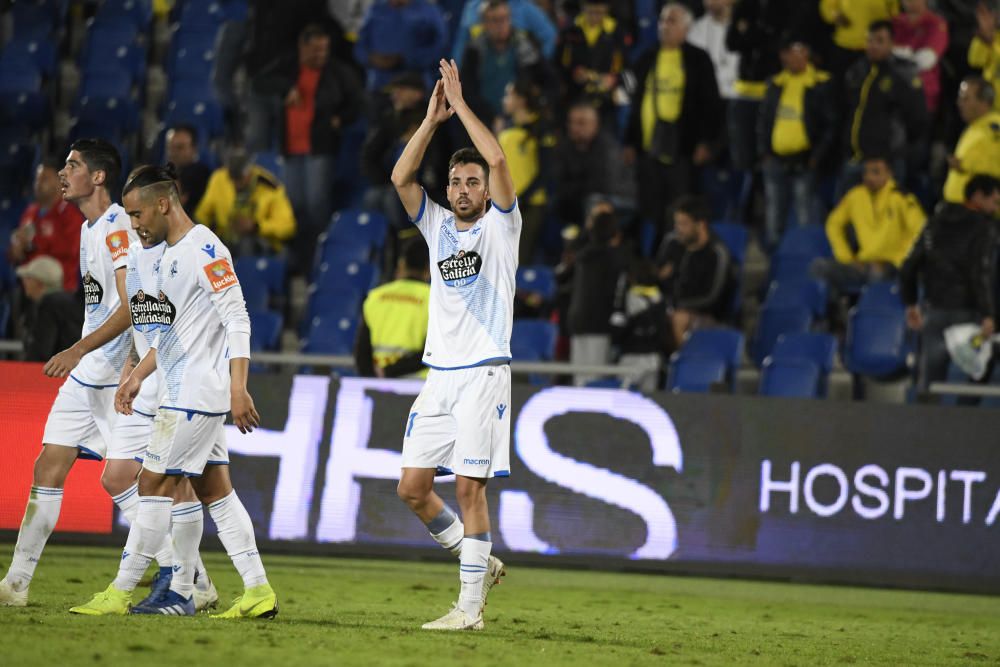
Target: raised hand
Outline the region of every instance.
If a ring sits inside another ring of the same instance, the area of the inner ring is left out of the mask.
[[[454,113],[454,109],[448,107],[443,85],[441,80],[436,82],[428,104],[426,118],[436,124],[440,124],[448,120]]]
[[[441,74],[441,82],[444,90],[444,94],[450,106],[454,108],[464,103],[458,67],[454,60],[448,61],[442,58],[439,62],[439,70]]]

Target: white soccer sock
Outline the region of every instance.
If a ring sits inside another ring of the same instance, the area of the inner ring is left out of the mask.
[[[252,522],[246,510],[234,490],[227,496],[209,505],[209,513],[216,524],[219,538],[243,580],[246,589],[267,583],[267,577],[256,545]]]
[[[119,495],[113,496],[113,500],[129,523],[130,528],[137,518],[140,499],[138,492],[138,484],[134,484]],[[160,568],[168,568],[172,567],[173,561],[173,552],[170,538],[168,534],[161,549],[156,552],[155,559]]]
[[[30,584],[38,561],[59,517],[63,495],[63,489],[59,488],[32,486],[17,540],[11,564],[5,578],[15,591],[24,591]]]
[[[439,515],[426,524],[429,532],[434,540],[441,546],[452,553],[455,557],[460,557],[464,535],[464,525],[452,509],[445,504]]]
[[[210,589],[211,581],[199,552],[196,567],[195,588],[203,591]]]
[[[461,588],[458,605],[468,616],[475,618],[479,616],[482,603],[482,584],[487,572],[489,558],[493,542],[468,537],[464,537],[460,559],[460,574]]]
[[[198,551],[203,531],[203,508],[201,502],[183,502],[174,505],[171,512],[171,532],[175,562],[170,589],[185,598],[190,598],[193,594],[195,574],[199,558]]]
[[[169,497],[153,496],[145,496],[140,499],[139,511],[135,521],[131,526],[114,585],[118,590],[131,591],[135,589],[157,550],[168,536],[173,499]]]

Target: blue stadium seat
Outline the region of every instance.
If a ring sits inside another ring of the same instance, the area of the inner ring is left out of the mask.
[[[271,295],[277,295],[284,294],[285,290],[287,270],[287,260],[279,257],[259,257],[245,256],[235,260],[234,270],[241,281],[249,274],[257,274]]]
[[[836,337],[830,334],[813,332],[783,334],[779,336],[770,356],[776,359],[804,359],[815,363],[824,375],[832,372],[835,361],[837,342]]]
[[[129,20],[138,31],[146,31],[150,26],[153,16],[152,0],[103,0],[96,14],[96,20]]]
[[[128,42],[110,43],[103,46],[88,49],[84,52],[80,66],[83,77],[128,77],[129,84],[141,86],[145,79],[147,66],[146,61],[146,51],[143,46]]]
[[[898,283],[894,281],[882,281],[869,284],[863,288],[856,305],[858,309],[884,308],[903,309],[904,305],[900,296]]]
[[[322,288],[315,285],[310,287],[306,310],[306,315],[302,323],[303,335],[314,317],[343,317],[354,319],[360,316],[363,301],[365,293],[361,291],[344,288],[332,287]]]
[[[693,354],[686,354],[682,352],[673,355],[670,362],[667,383],[667,390],[674,393],[709,393],[713,384],[725,383],[727,366],[725,359],[715,356],[704,356]]]
[[[540,294],[544,300],[548,302],[554,300],[556,293],[556,283],[553,269],[544,265],[520,266],[516,273],[516,290],[521,291]]]
[[[50,78],[56,73],[57,57],[56,44],[51,40],[19,37],[15,37],[8,42],[0,55],[0,68],[16,63],[18,67],[22,67],[24,63],[28,63],[42,73],[43,77]]]
[[[203,48],[183,46],[172,50],[168,58],[166,70],[172,87],[187,81],[210,82],[216,56],[214,48]]]
[[[139,125],[139,112],[130,97],[106,97],[96,96],[80,96],[74,107],[74,122],[87,129],[74,130],[74,136],[99,136],[120,139],[136,131]]]
[[[682,346],[680,352],[685,355],[704,357],[715,357],[724,361],[726,368],[726,373],[731,375],[740,367],[742,360],[744,337],[742,333],[736,329],[716,328],[709,328],[705,329],[696,329],[689,334]]]
[[[13,34],[20,38],[27,38],[44,40],[50,38],[60,24],[65,12],[64,8],[61,15],[54,3],[35,3],[23,2],[14,2],[10,10],[13,27]]]
[[[712,205],[712,219],[734,219],[739,217],[740,200],[743,186],[743,177],[735,171],[711,166],[701,168],[701,177],[702,191]]]
[[[910,349],[907,338],[904,310],[900,308],[854,308],[849,318],[843,356],[845,367],[854,374],[879,378],[887,378],[902,372],[906,367],[906,359]]]
[[[742,224],[729,222],[713,222],[710,227],[725,245],[734,261],[741,266],[744,264],[749,237],[749,233],[746,227]]]
[[[251,351],[275,351],[279,349],[283,322],[282,314],[271,311],[263,310],[250,313],[251,329]]]
[[[21,194],[0,196],[0,228],[11,230],[18,224],[21,214],[29,203],[23,199]],[[9,239],[9,232],[7,236]]]
[[[184,82],[174,87],[163,118],[164,122],[167,126],[184,123],[193,125],[199,130],[199,143],[207,143],[211,140],[222,136],[224,129],[222,111],[210,82]]]
[[[370,264],[371,252],[368,246],[336,243],[321,240],[313,266],[313,281],[327,280],[324,275],[331,271],[339,271],[341,267],[360,264],[365,265]]]
[[[336,172],[334,187],[334,209],[360,207],[365,192],[368,186],[367,182],[358,166],[360,162],[361,149],[367,134],[367,122],[363,117],[342,129],[340,149],[336,163]]]
[[[518,319],[513,322],[511,341],[511,352],[515,361],[534,361],[551,360],[554,356],[558,327],[554,323],[542,320],[524,319]]]
[[[324,261],[317,269],[314,283],[320,288],[334,287],[344,290],[355,290],[365,293],[378,284],[379,274],[378,268],[371,263],[354,261],[341,262],[331,261]]]
[[[822,281],[806,278],[792,278],[788,279],[772,281],[765,300],[765,304],[777,307],[807,307],[816,319],[821,319],[825,317],[827,307],[828,291],[827,285]]]
[[[0,196],[7,200],[19,198],[28,190],[33,178],[33,167],[38,157],[39,150],[36,144],[30,142],[17,131],[0,131]],[[21,210],[0,213],[5,221],[9,214],[12,224],[16,224]],[[1,219],[0,227],[6,228]]]
[[[750,355],[754,363],[759,367],[763,364],[764,360],[772,351],[779,337],[783,334],[808,332],[812,322],[812,315],[809,309],[804,307],[774,307],[766,305],[759,311],[759,317],[752,341],[750,345]]]
[[[6,100],[0,107],[0,125],[25,125],[34,131],[47,125],[50,114],[49,100],[42,92],[42,81],[41,72],[36,68],[28,67],[26,63],[19,64],[15,63],[5,67],[0,67],[0,96]]]
[[[307,353],[324,354],[347,355],[352,354],[357,324],[357,318],[315,316],[310,322],[302,350]]]
[[[764,396],[794,398],[816,398],[820,397],[821,372],[819,366],[811,361],[803,359],[778,359],[769,356],[765,360],[763,365],[760,383],[759,394]]]
[[[249,272],[245,274],[238,274],[239,281],[243,294],[248,312],[258,312],[268,310],[269,302],[269,294],[267,286],[263,278],[260,274],[253,272]]]
[[[341,245],[365,245],[371,248],[379,249],[383,247],[388,228],[388,221],[381,213],[354,208],[349,208],[334,213],[324,239],[328,243],[335,243]]]
[[[809,274],[809,267],[815,258],[827,258],[832,257],[832,252],[823,227],[818,225],[801,227],[792,227],[785,230],[777,249],[771,259],[770,280],[782,280],[807,278]]]
[[[203,29],[220,27],[227,17],[223,3],[215,1],[198,1],[186,2],[181,9],[179,17],[179,25],[186,29],[196,27]]]
[[[11,309],[10,303],[5,299],[0,299],[0,339],[8,337],[7,333],[9,324]]]

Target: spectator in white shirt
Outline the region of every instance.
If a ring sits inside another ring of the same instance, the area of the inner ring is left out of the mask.
[[[692,24],[687,38],[690,43],[708,52],[713,63],[721,97],[727,100],[734,97],[734,83],[736,79],[740,55],[726,48],[726,36],[732,13],[733,0],[705,0],[706,13]]]

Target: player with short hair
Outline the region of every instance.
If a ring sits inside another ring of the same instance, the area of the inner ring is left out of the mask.
[[[231,485],[223,426],[228,411],[241,432],[250,432],[259,425],[259,416],[246,387],[250,352],[250,322],[229,250],[210,229],[191,221],[181,206],[173,168],[148,165],[134,171],[123,189],[123,202],[137,235],[151,244],[166,241],[157,273],[155,309],[147,309],[149,323],[157,326],[148,352],[116,392],[115,407],[123,415],[134,413],[134,402],[148,377],[156,371],[163,391],[139,481],[140,507],[136,522],[131,527],[115,581],[78,610],[97,615],[129,613],[130,596],[170,526],[172,498],[178,485],[186,476],[217,525],[219,537],[243,580],[246,591],[221,618],[272,617],[278,613],[277,598],[266,577],[256,543],[251,520]],[[200,532],[197,527],[174,536],[175,570],[168,592],[136,609],[132,612],[191,616],[195,611],[192,596]]]
[[[488,591],[505,574],[503,562],[491,555],[492,542],[486,492],[488,478],[509,476],[510,400],[510,338],[521,220],[513,182],[500,143],[465,104],[456,63],[442,60],[425,119],[407,144],[392,173],[392,181],[407,213],[428,243],[432,269],[428,332],[422,361],[430,368],[426,383],[414,403],[405,428],[399,496],[424,523],[436,542],[459,557],[461,589],[458,602],[447,615],[422,627],[433,630],[481,630]],[[447,189],[451,212],[430,200],[415,176],[435,130],[456,113],[476,148],[460,150],[451,157]],[[432,489],[437,473],[456,474],[456,493],[462,515],[461,520]]]
[[[123,514],[133,522],[139,509],[135,485],[140,465],[133,459],[145,450],[149,429],[143,433],[141,417],[129,423],[116,424],[113,400],[129,352],[129,312],[121,306],[125,299],[125,265],[128,248],[138,240],[131,230],[124,208],[112,201],[111,190],[116,189],[122,165],[117,150],[109,143],[100,139],[82,139],[74,142],[59,176],[63,200],[76,203],[86,219],[81,228],[80,263],[86,306],[81,340],[48,360],[43,370],[51,377],[67,377],[52,407],[44,430],[42,450],[34,465],[33,484],[8,573],[0,582],[0,606],[26,606],[28,589],[46,543],[59,517],[65,479],[78,458],[106,460],[101,482]],[[148,388],[137,402],[138,410],[153,414],[156,387]],[[170,569],[172,559],[169,539],[156,550],[161,571]]]

